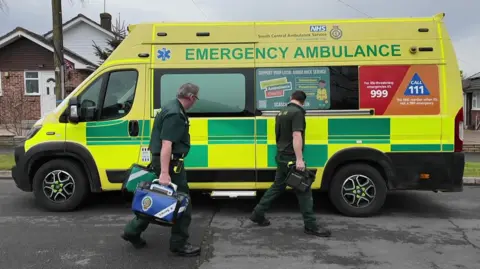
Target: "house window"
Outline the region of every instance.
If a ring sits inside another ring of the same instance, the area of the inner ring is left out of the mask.
[[[479,105],[480,97],[480,92],[478,91],[474,91],[472,94],[472,109],[475,110],[480,110],[480,103]]]
[[[29,71],[25,72],[25,94],[28,95],[38,95],[39,93],[39,73],[37,72],[27,72]]]

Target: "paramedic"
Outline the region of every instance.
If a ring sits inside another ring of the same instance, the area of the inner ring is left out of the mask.
[[[276,160],[277,164],[275,179],[273,184],[266,192],[258,204],[254,209],[249,219],[261,226],[266,226],[270,225],[270,221],[265,218],[265,214],[275,199],[281,195],[285,190],[286,186],[285,180],[289,169],[287,165],[289,161],[295,161],[296,169],[302,171],[306,168],[303,158],[303,151],[305,143],[305,131],[306,127],[305,112],[303,106],[306,99],[306,94],[302,91],[298,90],[292,93],[289,104],[278,113],[275,120],[275,128],[277,148]],[[313,201],[311,189],[305,192],[296,192],[297,197],[304,222],[304,231],[306,234],[324,237],[330,237],[331,232],[317,225],[315,216],[313,210]]]
[[[175,172],[172,164],[178,162],[179,158],[184,158],[188,154],[190,147],[189,120],[186,111],[193,106],[198,99],[199,87],[190,83],[186,83],[180,87],[177,94],[177,98],[162,106],[161,110],[155,117],[150,143],[150,148],[152,155],[152,166],[159,177],[160,184],[167,185],[172,182],[178,186],[177,191],[189,194],[189,190],[186,175],[185,169]],[[188,243],[189,233],[188,231],[191,220],[191,203],[189,203],[187,208],[180,219],[175,223],[171,230],[170,245],[170,251],[178,255],[185,256],[196,256],[200,254],[200,248],[192,245]],[[149,226],[149,221],[135,216],[126,226],[122,235],[123,239],[132,243],[134,247],[139,248],[146,246],[146,241],[139,236]]]

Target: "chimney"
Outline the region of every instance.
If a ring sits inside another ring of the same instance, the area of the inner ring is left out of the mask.
[[[107,30],[107,31],[111,31],[112,23],[112,16],[108,13],[101,13],[100,16],[100,23],[101,27]]]

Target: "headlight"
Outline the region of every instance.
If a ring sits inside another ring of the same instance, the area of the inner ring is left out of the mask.
[[[40,129],[41,129],[42,125],[37,125],[33,126],[27,133],[26,136],[26,140],[33,138]]]

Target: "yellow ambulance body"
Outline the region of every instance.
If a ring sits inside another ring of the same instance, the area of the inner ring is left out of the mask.
[[[351,216],[368,216],[380,210],[388,190],[463,191],[464,156],[462,152],[463,118],[461,79],[453,46],[443,22],[444,13],[428,18],[395,18],[310,21],[177,23],[138,24],[129,26],[129,35],[104,63],[80,85],[52,112],[35,124],[24,143],[15,150],[16,165],[11,171],[19,189],[33,192],[39,204],[50,210],[59,211],[73,210],[83,202],[89,193],[119,190],[132,163],[147,165],[151,158],[148,148],[155,112],[166,102],[173,99],[179,86],[189,81],[200,86],[200,99],[190,113],[191,150],[185,161],[190,189],[210,192],[213,197],[232,197],[253,196],[272,185],[275,173],[275,114],[288,103],[290,94],[297,89],[307,92],[306,111],[306,143],[304,155],[308,167],[317,173],[311,189],[328,191],[331,201],[341,213]]]

